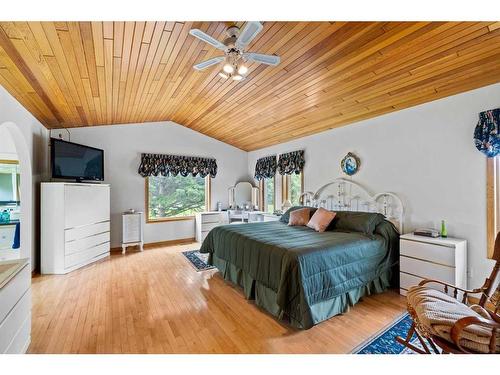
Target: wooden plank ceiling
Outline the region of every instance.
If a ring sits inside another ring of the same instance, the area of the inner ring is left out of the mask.
[[[222,22],[0,22],[0,83],[48,128],[71,127],[170,120],[245,150],[253,150],[419,104],[500,81],[500,22],[264,22],[264,29],[251,44],[248,50],[281,56],[281,65],[274,67],[252,64],[246,81],[236,82],[219,78],[217,66],[198,73],[191,68],[194,63],[219,55],[219,51],[187,34],[191,28],[199,28],[223,41],[226,24]]]

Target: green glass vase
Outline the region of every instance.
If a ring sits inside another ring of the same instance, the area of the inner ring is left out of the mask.
[[[447,232],[446,225],[444,220],[442,220],[441,223],[441,237],[446,238],[447,236]]]

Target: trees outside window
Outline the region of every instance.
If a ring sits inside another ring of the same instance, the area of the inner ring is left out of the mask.
[[[186,177],[179,175],[175,176],[152,176],[148,177],[146,182],[147,192],[147,213],[148,221],[158,221],[191,218],[197,213],[208,210],[210,191],[210,177],[203,178],[199,176],[195,177],[190,175]]]

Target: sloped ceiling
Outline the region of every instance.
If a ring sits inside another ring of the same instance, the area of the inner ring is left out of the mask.
[[[198,73],[191,68],[194,63],[219,55],[220,51],[187,34],[191,28],[199,28],[223,41],[226,22],[160,22],[0,22],[0,83],[48,128],[73,127],[170,120],[245,150],[253,150],[419,104],[500,81],[500,22],[264,22],[264,29],[250,45],[248,50],[281,56],[281,64],[276,67],[252,64],[246,81],[236,82],[219,78],[217,66]]]

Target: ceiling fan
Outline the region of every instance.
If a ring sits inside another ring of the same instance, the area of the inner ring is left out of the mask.
[[[248,72],[248,67],[244,64],[247,62],[255,62],[275,66],[280,63],[280,56],[262,54],[250,52],[246,52],[245,49],[256,36],[262,30],[263,26],[260,22],[251,21],[246,23],[244,28],[240,31],[240,28],[235,25],[229,26],[226,31],[227,37],[223,43],[198,29],[191,29],[189,33],[203,41],[224,52],[224,56],[218,56],[194,65],[193,68],[199,71],[203,70],[211,66],[224,62],[222,69],[219,73],[219,76],[225,79],[231,78],[236,81],[243,80]]]

